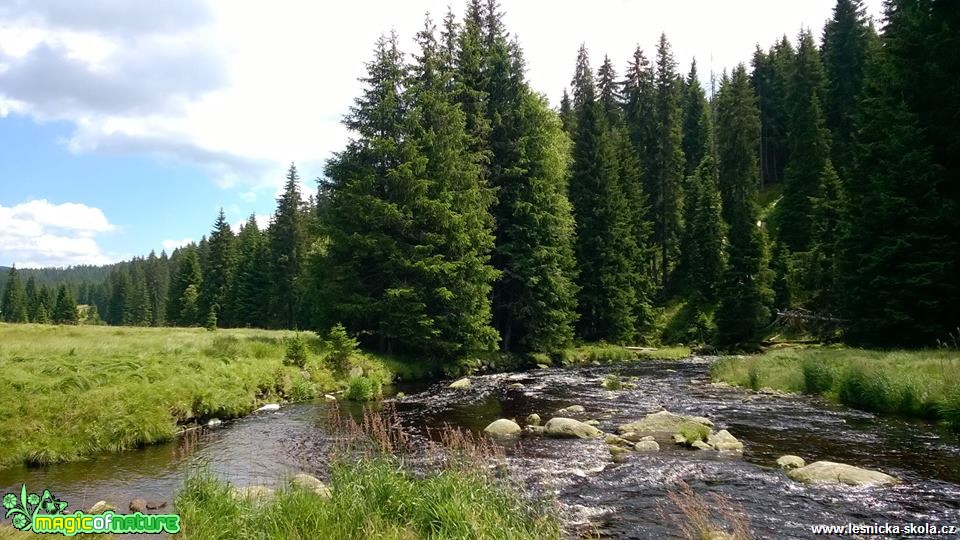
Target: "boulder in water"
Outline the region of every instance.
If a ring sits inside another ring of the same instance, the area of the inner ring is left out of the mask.
[[[651,440],[643,440],[638,442],[634,445],[634,449],[640,452],[656,452],[660,450],[659,444],[655,441]]]
[[[163,508],[167,505],[166,501],[146,501],[146,508],[149,510],[155,510]]]
[[[787,476],[795,481],[806,484],[841,484],[855,486],[892,486],[900,482],[897,478],[878,471],[866,469],[844,464],[826,461],[818,461],[805,466],[787,471]]]
[[[107,511],[117,512],[117,508],[111,505],[105,501],[102,500],[95,503],[90,509],[87,513],[92,514],[102,514]]]
[[[146,511],[147,507],[147,500],[140,498],[136,498],[129,503],[128,508],[131,513],[142,512]]]
[[[585,412],[585,408],[580,405],[573,405],[560,409],[555,413],[559,415],[564,415],[581,414]]]
[[[744,445],[725,429],[714,434],[710,434],[707,439],[707,443],[717,450],[722,451],[742,451]]]
[[[628,447],[633,448],[633,443],[623,438],[616,435],[610,434],[606,434],[604,437],[604,443],[615,446]]]
[[[518,383],[513,383],[509,385],[508,384],[508,388],[513,389],[523,389],[524,385],[522,383],[516,382]]]
[[[541,435],[545,434],[545,427],[537,425],[528,425],[525,427],[525,431],[533,435]]]
[[[552,437],[565,438],[579,438],[583,439],[590,438],[596,438],[604,435],[599,429],[574,419],[561,417],[554,417],[547,422],[545,426],[545,434]]]
[[[218,426],[222,424],[221,420],[217,418],[212,418],[207,422],[206,426],[209,427],[213,427]]]
[[[488,425],[483,431],[489,435],[496,436],[510,436],[518,434],[522,431],[519,425],[514,421],[507,419],[498,419]]]
[[[782,469],[793,469],[800,468],[806,466],[806,463],[804,459],[798,456],[792,455],[784,455],[777,459],[776,464]]]
[[[450,388],[457,389],[464,389],[470,387],[471,383],[470,379],[467,376],[451,383],[448,387]]]
[[[710,445],[700,440],[697,440],[689,445],[693,448],[701,450],[714,450],[713,446]]]
[[[331,497],[331,490],[322,481],[308,474],[301,473],[294,476],[291,481],[293,485],[300,488],[314,493],[324,498],[328,498]]]
[[[713,423],[705,417],[678,415],[665,410],[656,413],[648,414],[641,420],[627,424],[619,425],[618,432],[622,433],[633,432],[641,434],[659,433],[670,434],[676,433],[684,422],[691,422],[701,424],[708,427],[713,427]]]
[[[616,458],[617,456],[621,456],[629,453],[633,448],[627,448],[619,446],[612,445],[608,445],[608,449],[612,457]]]
[[[278,404],[266,404],[256,410],[255,412],[261,412],[276,411],[280,409],[280,405]]]
[[[597,427],[600,425],[600,421],[595,419],[589,419],[591,420],[587,420],[585,423],[592,426]]]
[[[528,425],[537,426],[541,425],[541,418],[538,414],[534,413],[526,416],[526,421]]]

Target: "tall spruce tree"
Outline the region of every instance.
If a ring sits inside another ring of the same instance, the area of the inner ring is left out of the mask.
[[[758,48],[753,57],[751,82],[757,95],[761,118],[760,163],[762,186],[783,182],[789,149],[787,139],[789,127],[789,114],[786,100],[790,87],[790,79],[794,61],[794,50],[787,37],[783,36],[767,53]]]
[[[14,323],[25,323],[29,321],[29,316],[26,295],[17,270],[15,265],[12,265],[8,273],[2,303],[0,307],[4,321]]]
[[[836,0],[832,18],[825,24],[821,52],[826,81],[826,88],[822,102],[826,124],[832,135],[832,158],[834,165],[844,171],[853,164],[852,144],[853,134],[853,119],[861,92],[867,49],[873,31],[866,19],[862,0]]]
[[[270,250],[273,259],[272,274],[272,282],[273,292],[271,305],[274,322],[283,328],[296,328],[300,320],[300,303],[302,292],[298,279],[301,273],[302,261],[305,254],[305,233],[302,212],[302,199],[299,186],[299,176],[295,165],[291,163],[287,174],[283,192],[277,200],[277,206],[272,223],[268,231]]]
[[[690,296],[695,303],[711,302],[715,300],[718,286],[724,269],[723,246],[725,233],[723,219],[721,215],[721,200],[718,183],[716,159],[709,152],[702,160],[692,176],[687,179],[685,209],[687,220],[682,240],[680,262],[678,266],[679,290]]]
[[[200,291],[200,309],[201,313],[207,314],[214,310],[217,314],[217,322],[219,326],[231,326],[235,323],[231,318],[231,313],[226,309],[230,300],[229,295],[232,290],[236,261],[236,239],[221,207],[209,237],[209,255],[203,278],[203,285]],[[278,260],[278,265],[284,264]]]
[[[578,305],[580,316],[578,327],[580,337],[588,341],[604,340],[620,343],[632,341],[636,336],[636,323],[633,312],[636,293],[633,287],[633,262],[622,248],[624,242],[629,242],[631,234],[629,215],[619,182],[619,166],[614,145],[601,107],[597,100],[595,87],[586,49],[581,46],[578,56],[573,84],[576,117],[570,197],[578,227],[576,249],[580,290]]]
[[[682,119],[680,105],[680,91],[673,54],[665,35],[661,35],[657,50],[656,73],[655,129],[656,137],[652,160],[648,167],[652,175],[647,191],[653,217],[654,238],[660,252],[658,264],[662,286],[666,287],[671,272],[679,255],[679,242],[682,229],[682,218],[684,158],[682,146]]]
[[[181,326],[197,326],[201,321],[200,315],[199,296],[202,284],[202,275],[197,248],[192,244],[180,250],[177,259],[177,268],[171,283],[167,314],[167,320]]]
[[[241,228],[237,236],[237,267],[228,304],[229,317],[235,325],[243,327],[254,327],[263,326],[268,318],[268,310],[270,289],[269,250],[265,234],[259,230],[255,215],[251,215]]]
[[[30,322],[37,322],[37,311],[39,307],[39,290],[37,286],[35,275],[30,275],[26,282],[25,291],[25,300]]]
[[[155,327],[164,326],[166,319],[166,308],[168,300],[168,290],[170,281],[169,266],[166,253],[162,252],[160,257],[156,256],[155,252],[151,251],[146,261],[145,272],[145,279],[151,317],[149,324]]]
[[[757,205],[758,166],[757,153],[760,123],[755,94],[742,63],[734,71],[731,77],[723,81],[718,98],[717,141],[719,182],[722,201],[722,213],[728,229],[727,262],[718,291],[720,304],[715,315],[718,345],[728,347],[748,344],[756,338],[759,330],[767,321],[769,315],[768,304],[770,300],[769,277],[766,268],[764,243]]]
[[[683,112],[682,147],[685,159],[685,177],[689,178],[695,174],[703,159],[710,152],[709,143],[711,136],[711,113],[707,103],[706,96],[700,81],[695,60],[693,60],[683,88],[683,98],[682,102]],[[686,214],[690,214],[689,209]]]

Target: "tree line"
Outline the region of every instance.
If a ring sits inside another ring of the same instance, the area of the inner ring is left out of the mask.
[[[750,63],[711,78],[707,95],[695,62],[682,76],[666,35],[649,54],[637,46],[620,74],[609,56],[594,70],[586,46],[579,48],[570,85],[556,111],[528,84],[521,46],[507,31],[496,0],[471,0],[462,19],[448,12],[438,27],[427,17],[412,54],[404,54],[394,33],[378,39],[362,80],[364,87],[343,122],[352,134],[345,148],[329,160],[315,192],[304,200],[293,165],[270,225],[262,231],[252,217],[235,234],[221,212],[208,236],[195,245],[115,265],[103,281],[63,287],[108,324],[328,328],[340,322],[369,348],[454,359],[480,350],[555,351],[577,340],[637,343],[661,340],[664,312],[680,306],[682,322],[669,338],[735,347],[756,343],[778,309],[804,308],[843,322],[843,340],[866,345],[932,345],[960,321],[960,224],[957,137],[960,10],[935,0],[887,0],[879,34],[857,0],[838,0],[819,44],[808,29],[756,51]],[[49,314],[55,308],[21,285],[12,268],[1,308],[5,321],[38,320],[38,304]]]

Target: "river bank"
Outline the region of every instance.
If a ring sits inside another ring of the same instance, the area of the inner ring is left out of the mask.
[[[711,378],[715,381],[759,391],[764,388],[777,391],[821,396],[833,402],[872,412],[941,421],[949,428],[960,433],[960,351],[944,349],[905,351],[872,351],[839,347],[811,347],[771,350],[756,356],[723,358],[711,367]]]

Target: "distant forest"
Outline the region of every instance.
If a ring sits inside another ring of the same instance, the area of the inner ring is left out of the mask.
[[[234,232],[220,212],[209,234],[195,245],[103,267],[4,271],[3,320],[77,322],[75,304],[85,305],[84,320],[115,325],[297,328],[322,330],[340,322],[369,348],[455,359],[479,350],[552,351],[579,340],[631,344],[662,341],[706,342],[729,350],[757,343],[779,311],[791,310],[838,323],[832,338],[870,346],[934,346],[960,323],[960,8],[944,0],[887,0],[878,26],[866,18],[860,0],[839,0],[819,42],[808,29],[756,50],[751,61],[712,77],[707,93],[695,63],[681,75],[666,35],[653,51],[633,50],[623,63],[604,57],[595,70],[585,46],[580,49],[558,110],[529,86],[521,46],[508,32],[496,1],[471,0],[462,19],[449,12],[436,27],[428,18],[411,54],[402,53],[396,34],[378,39],[364,77],[364,88],[344,120],[352,139],[329,162],[313,193],[300,193],[296,168],[291,165],[271,223],[262,231],[253,218]]]

